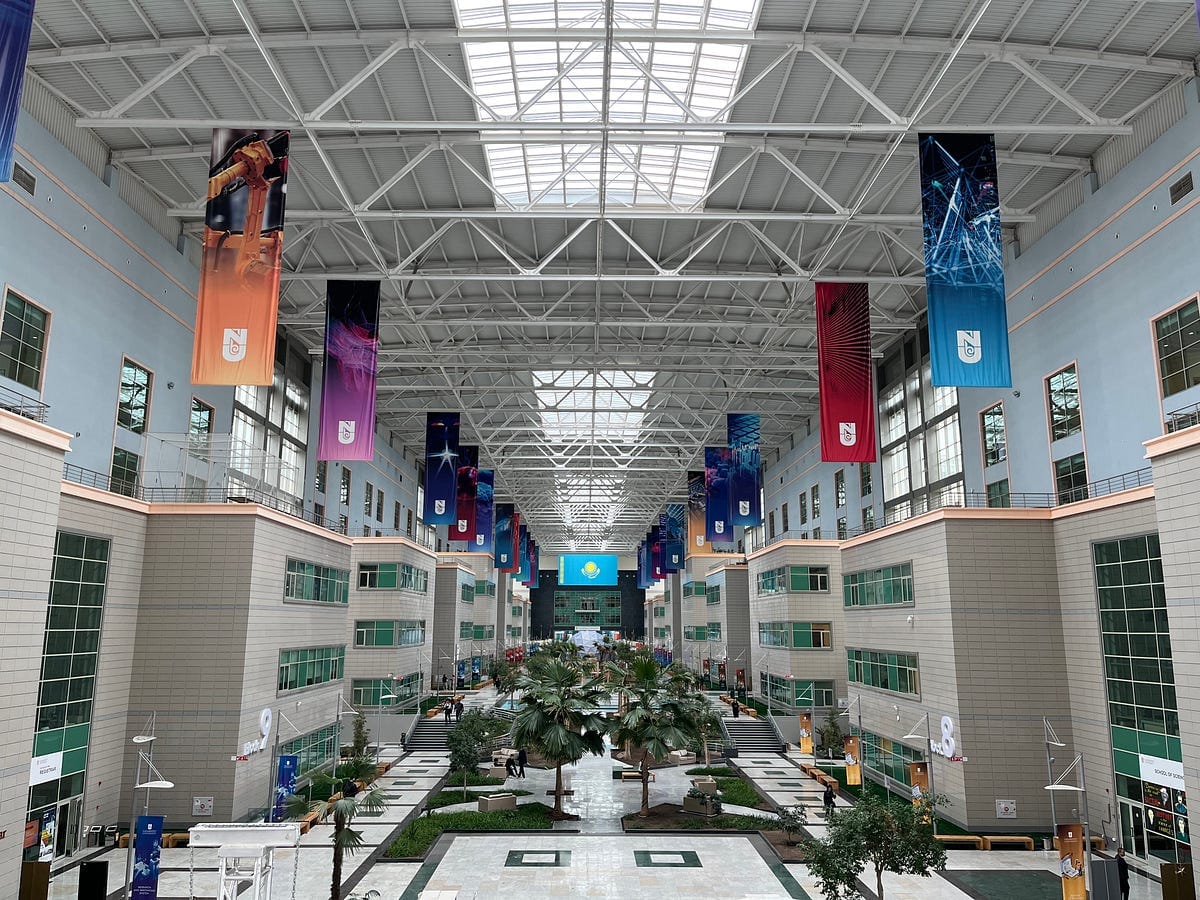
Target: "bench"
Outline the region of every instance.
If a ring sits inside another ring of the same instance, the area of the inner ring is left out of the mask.
[[[640,770],[631,769],[625,770],[620,773],[622,782],[629,781],[641,781],[641,774]],[[656,781],[655,772],[648,772],[650,782],[651,781]]]
[[[976,850],[983,850],[983,838],[973,835],[936,835],[936,839],[946,845],[951,846],[967,846]]]
[[[509,793],[507,794],[496,794],[489,796],[480,796],[478,799],[478,811],[485,812],[503,810],[516,810],[516,795]]]
[[[1091,837],[1092,849],[1095,851],[1106,851],[1106,840],[1101,836],[1094,836]],[[1053,838],[1053,846],[1055,850],[1059,850],[1059,842],[1057,836]]]
[[[301,834],[306,834],[314,827],[319,824],[319,816],[317,812],[313,811],[299,819],[300,829]]]
[[[188,846],[190,835],[187,831],[180,833],[171,833],[163,836],[162,846],[169,849]]]
[[[994,849],[996,845],[1004,844],[1015,845],[1032,852],[1035,848],[1033,838],[1021,835],[1002,835],[1000,836],[983,836],[982,841],[984,850],[990,850]]]

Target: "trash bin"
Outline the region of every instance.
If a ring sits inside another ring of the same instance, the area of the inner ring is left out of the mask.
[[[1047,836],[1042,839],[1043,850],[1048,851],[1054,850],[1053,841],[1053,837]]]
[[[108,893],[108,861],[98,861],[94,860],[81,863],[79,876],[77,900],[106,900]]]

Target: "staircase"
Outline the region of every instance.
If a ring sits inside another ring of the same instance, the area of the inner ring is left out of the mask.
[[[427,751],[442,752],[448,751],[447,736],[449,732],[454,726],[445,722],[443,717],[440,715],[433,718],[422,718],[418,722],[407,742],[406,749],[411,752]]]
[[[742,716],[736,719],[729,717],[723,719],[722,724],[728,737],[734,744],[740,754],[766,753],[779,753],[785,749],[770,722],[760,719]]]

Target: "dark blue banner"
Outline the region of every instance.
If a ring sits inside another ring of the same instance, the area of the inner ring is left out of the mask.
[[[929,336],[933,384],[937,386],[988,387],[1011,387],[1003,265],[1003,253],[994,138],[990,135],[924,134],[919,136]]]
[[[34,0],[0,0],[0,183],[9,181],[12,173],[13,151],[16,127],[20,112],[20,100],[33,20]]]
[[[730,521],[733,526],[754,527],[762,524],[761,491],[760,415],[755,414],[727,414],[727,441],[731,454],[729,484]]]
[[[495,567],[502,572],[510,572],[514,566],[514,520],[515,506],[510,503],[495,504],[495,520],[494,561]]]
[[[664,560],[664,550],[663,533],[661,527],[656,525],[650,529],[650,573],[652,581],[659,581],[665,577]]]
[[[705,447],[705,493],[706,539],[713,544],[730,545],[734,543],[733,530],[730,519],[730,510],[729,479],[731,463],[731,451],[726,447]]]
[[[457,522],[457,477],[459,446],[460,417],[458,413],[428,413],[427,418],[425,464],[425,485],[423,519],[425,525],[451,525]]]
[[[299,762],[299,755],[281,755],[278,759],[278,764],[275,797],[274,817],[272,821],[281,822],[285,819],[287,798],[295,793],[295,784],[298,772]]]
[[[537,586],[539,580],[540,558],[540,549],[536,542],[530,538],[530,544],[529,557],[530,569],[529,576],[524,586],[533,587]]]
[[[637,589],[644,590],[650,586],[650,581],[647,575],[648,566],[646,560],[646,545],[644,541],[638,544],[637,553]]]
[[[486,469],[479,469],[476,490],[475,534],[472,549],[475,552],[494,554],[494,470]]]
[[[681,503],[665,505],[666,535],[664,549],[664,568],[666,572],[671,573],[683,571],[685,563],[685,529],[686,505]]]
[[[478,475],[479,447],[471,445],[460,445],[456,478],[456,518],[448,530],[448,540],[474,543],[476,532],[475,524]]]
[[[516,577],[517,583],[528,584],[531,568],[529,554],[530,545],[527,527],[523,524],[518,527],[517,548],[519,567]]]
[[[135,836],[134,858],[131,887],[131,897],[135,900],[157,900],[163,823],[164,816],[144,816],[137,817]]]

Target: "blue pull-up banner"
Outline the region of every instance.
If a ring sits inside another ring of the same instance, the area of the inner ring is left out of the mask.
[[[937,386],[986,387],[1011,387],[995,143],[991,135],[967,134],[923,134],[919,136],[929,336],[933,384]]]
[[[0,0],[0,183],[9,181],[12,173],[15,133],[20,111],[20,100],[33,19],[34,0]]]

